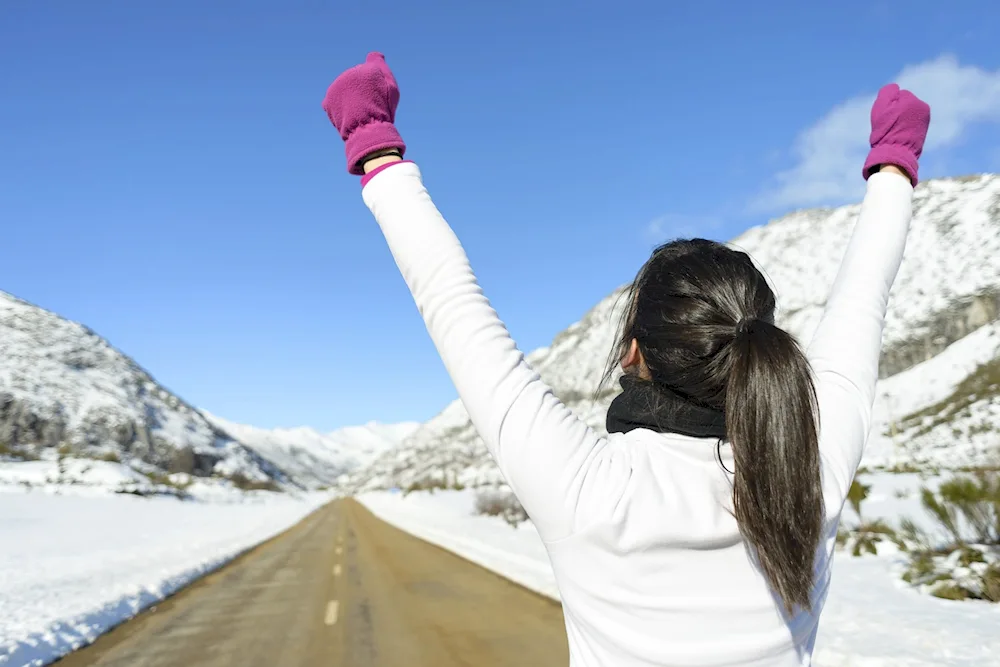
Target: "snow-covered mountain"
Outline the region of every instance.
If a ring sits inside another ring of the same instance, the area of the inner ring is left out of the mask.
[[[286,482],[282,470],[208,421],[199,411],[159,384],[143,368],[86,327],[0,291],[0,458],[12,455],[23,458],[50,458],[54,454],[121,461],[149,473],[184,473],[200,477],[214,476],[261,482]]]
[[[1000,175],[983,175],[926,181],[916,188],[911,235],[889,306],[876,415],[877,422],[865,461],[868,466],[906,465],[952,467],[990,462],[1000,449],[1000,259]],[[749,252],[764,269],[779,299],[778,322],[804,341],[815,329],[860,208],[852,205],[838,208],[799,211],[745,232],[731,243]],[[393,450],[353,477],[352,487],[362,489],[385,488],[435,480],[473,485],[499,482],[501,478],[476,433],[461,402],[457,400]],[[533,352],[527,358],[556,393],[589,424],[603,433],[603,418],[614,391],[592,399],[613,342],[622,288],[598,303],[585,317],[556,336],[551,345]]]
[[[265,429],[234,423],[203,411],[208,420],[278,466],[300,485],[311,488],[334,485],[342,475],[368,465],[378,456],[397,446],[420,426],[416,421],[396,424],[384,424],[373,422],[361,426],[347,427],[325,434],[308,427]]]

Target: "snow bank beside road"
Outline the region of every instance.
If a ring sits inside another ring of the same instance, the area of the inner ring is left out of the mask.
[[[243,502],[211,503],[116,495],[93,496],[0,492],[0,667],[42,666],[94,640],[102,633],[252,547],[280,533],[329,500],[329,495],[315,494],[298,498],[268,493],[245,493]]]

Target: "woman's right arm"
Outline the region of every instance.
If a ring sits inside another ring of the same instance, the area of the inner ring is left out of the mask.
[[[930,121],[930,107],[909,92],[891,83],[880,90],[871,110],[871,149],[862,171],[868,187],[859,216],[826,305],[821,321],[807,352],[815,375],[820,417],[820,451],[824,466],[828,493],[836,493],[839,510],[861,461],[871,426],[884,324],[889,294],[901,264],[912,213],[913,190],[918,180],[918,164]]]

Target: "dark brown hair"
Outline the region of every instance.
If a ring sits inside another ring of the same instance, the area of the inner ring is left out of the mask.
[[[793,336],[774,324],[775,297],[768,283],[747,254],[708,239],[677,240],[658,247],[639,272],[628,293],[618,344],[611,354],[605,378],[607,382],[635,339],[653,385],[666,387],[697,405],[723,411],[735,462],[733,502],[735,518],[745,539],[754,549],[763,573],[789,613],[796,606],[810,610],[816,552],[822,536],[824,512],[819,460],[816,397],[808,362]]]

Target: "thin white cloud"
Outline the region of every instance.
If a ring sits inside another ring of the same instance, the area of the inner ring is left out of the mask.
[[[792,147],[793,167],[776,174],[770,186],[750,204],[750,209],[757,212],[785,210],[800,207],[837,204],[860,198],[864,185],[859,173],[869,147],[870,107],[876,96],[874,92],[850,99],[836,106],[815,124],[800,133]],[[939,151],[957,143],[970,126],[980,122],[1000,121],[1000,70],[992,71],[969,65],[961,65],[954,55],[944,55],[932,60],[905,67],[893,80],[903,88],[910,90],[929,103],[932,109],[932,119],[924,153]]]

